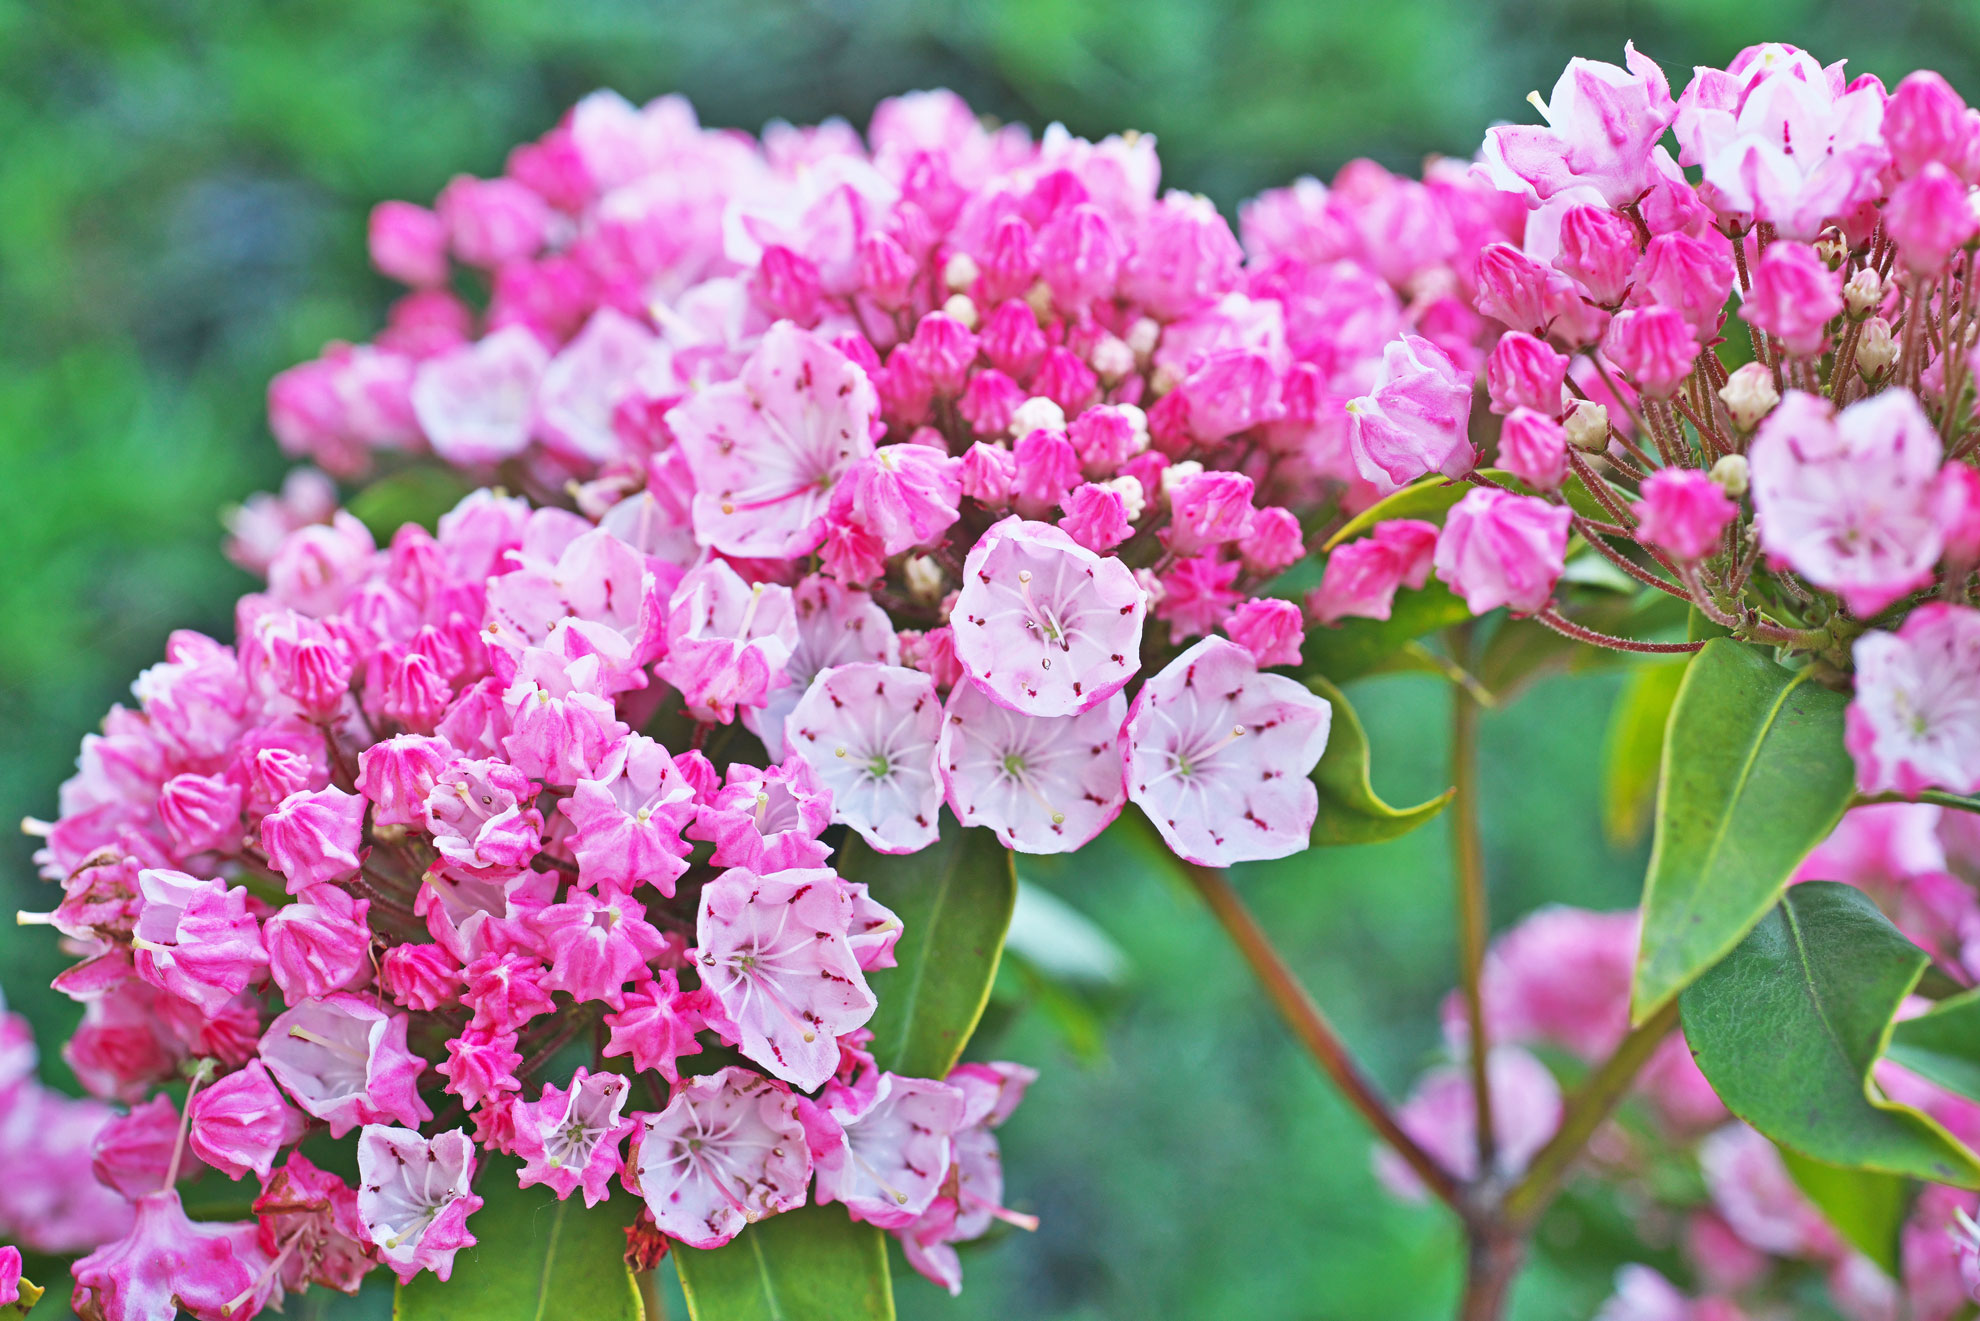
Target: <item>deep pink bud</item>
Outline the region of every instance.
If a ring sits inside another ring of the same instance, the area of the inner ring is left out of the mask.
[[[975,372],[957,403],[957,411],[970,425],[976,435],[990,437],[1000,436],[1009,430],[1013,414],[1028,396],[1016,382],[999,370],[994,368]]]
[[[357,851],[361,846],[365,799],[330,786],[318,791],[300,791],[287,796],[276,811],[263,818],[259,840],[272,865],[286,877],[289,894],[298,895],[309,886],[340,879],[358,870],[361,861]]]
[[[1684,560],[1694,560],[1717,549],[1722,530],[1737,514],[1739,509],[1707,472],[1695,469],[1664,468],[1653,473],[1641,484],[1641,499],[1634,508],[1639,520],[1638,538]]]
[[[994,367],[1018,381],[1028,381],[1043,359],[1048,343],[1031,307],[1023,300],[1013,298],[1000,303],[991,314],[979,337],[980,349]]]
[[[1253,515],[1251,504],[1254,486],[1251,478],[1231,471],[1209,470],[1175,483],[1170,492],[1171,524],[1163,536],[1169,550],[1181,555],[1192,555],[1243,537],[1249,530]]]
[[[1681,232],[1661,234],[1651,240],[1636,271],[1631,300],[1633,306],[1655,305],[1679,310],[1695,338],[1704,342],[1715,336],[1720,314],[1733,287],[1734,267],[1726,241],[1714,232],[1707,241]]]
[[[1038,237],[1039,273],[1051,291],[1056,305],[1067,311],[1077,311],[1114,292],[1124,250],[1105,213],[1093,205],[1084,203],[1055,215]]]
[[[1214,205],[1204,198],[1172,191],[1143,217],[1130,252],[1121,265],[1118,283],[1120,295],[1160,320],[1173,320],[1185,316],[1237,286],[1243,254],[1233,233]]]
[[[336,886],[324,885],[306,890],[300,901],[283,906],[263,924],[263,942],[267,949],[271,976],[291,1003],[318,997],[359,984],[370,972],[371,929],[365,924],[370,902],[355,898]]]
[[[1518,408],[1505,419],[1498,445],[1498,465],[1535,489],[1546,491],[1557,490],[1565,478],[1569,465],[1565,430],[1558,421],[1527,408]]]
[[[1303,535],[1296,517],[1286,508],[1271,506],[1255,511],[1249,531],[1239,542],[1239,548],[1246,568],[1255,573],[1269,575],[1285,570],[1305,555]]]
[[[1965,103],[1940,74],[1922,69],[1905,77],[1885,102],[1881,131],[1884,144],[1890,151],[1895,169],[1902,178],[1920,173],[1928,164],[1938,163],[1959,172],[1971,148],[1972,128]]]
[[[1109,405],[1088,409],[1076,416],[1068,427],[1068,436],[1079,456],[1084,474],[1094,480],[1114,475],[1135,452],[1141,440],[1129,410]]]
[[[1628,375],[1631,381],[1643,395],[1657,399],[1669,397],[1690,372],[1701,349],[1681,312],[1672,306],[1636,307],[1620,313],[1612,320],[1602,343],[1605,356]]]
[[[1580,284],[1591,300],[1610,309],[1620,305],[1627,293],[1639,258],[1636,232],[1630,221],[1619,212],[1595,206],[1581,206],[1570,209],[1562,218],[1559,238],[1560,249],[1553,266]]]
[[[1075,488],[1063,501],[1064,514],[1058,526],[1081,545],[1098,554],[1105,554],[1130,537],[1134,530],[1125,499],[1114,487],[1088,483]]]
[[[1017,441],[1012,450],[1013,473],[1012,494],[1018,513],[1026,518],[1039,518],[1057,507],[1081,477],[1077,454],[1063,432],[1041,428],[1032,431]]]
[[[1269,355],[1255,350],[1217,352],[1191,374],[1175,394],[1187,400],[1189,432],[1199,441],[1216,441],[1281,417],[1284,411],[1280,391],[1280,374]]]
[[[1486,366],[1488,391],[1493,411],[1504,415],[1522,407],[1550,417],[1559,415],[1562,407],[1562,396],[1569,360],[1544,342],[1526,333],[1515,331],[1502,336],[1488,358]]]
[[[380,960],[378,984],[395,1002],[408,1009],[427,1011],[458,1002],[462,989],[461,969],[454,957],[438,944],[399,944],[389,948]]]
[[[920,371],[934,394],[943,397],[954,397],[961,394],[977,352],[977,336],[960,321],[942,312],[932,312],[922,317],[909,341],[894,352],[890,366],[904,355]]]
[[[1244,602],[1224,621],[1224,628],[1229,637],[1248,650],[1260,668],[1300,664],[1304,624],[1300,608],[1291,601],[1275,598],[1260,598]]]
[[[1827,324],[1844,312],[1840,274],[1831,270],[1810,245],[1790,240],[1772,242],[1752,270],[1751,287],[1741,307],[1742,318],[1780,340],[1794,356],[1809,356],[1820,352],[1825,342]]]
[[[1009,505],[1016,476],[1016,461],[1010,449],[998,443],[975,442],[963,456],[962,491],[964,495],[994,510],[1001,510]]]
[[[1092,401],[1098,388],[1098,378],[1089,366],[1073,351],[1063,346],[1055,346],[1047,352],[1032,384],[1033,394],[1054,400],[1068,416],[1076,415]]]
[[[243,793],[241,787],[219,775],[207,776],[183,774],[166,781],[159,792],[158,810],[179,852],[187,856],[207,851],[234,852],[241,846]]]
[[[993,230],[987,250],[981,254],[981,281],[977,291],[984,303],[994,303],[1025,295],[1038,276],[1038,261],[1032,229],[1022,218],[1007,215]]]
[[[374,826],[424,826],[426,799],[441,772],[457,758],[454,750],[443,738],[407,733],[366,748],[360,755],[356,787],[373,805]]]
[[[1370,482],[1400,485],[1431,473],[1460,478],[1475,466],[1476,452],[1469,439],[1469,418],[1473,393],[1471,376],[1459,368],[1446,353],[1427,340],[1408,334],[1386,345],[1373,392],[1348,402],[1350,449],[1359,473]]]
[[[489,270],[536,254],[542,244],[550,214],[545,202],[527,187],[506,178],[483,180],[460,174],[443,189],[436,202],[436,212],[446,226],[455,256],[468,265]]]
[[[306,1126],[303,1116],[287,1102],[259,1060],[251,1060],[240,1070],[195,1093],[189,1109],[189,1146],[205,1161],[237,1181],[250,1170],[263,1179],[269,1178],[274,1160],[281,1148],[300,1139]]]
[[[1935,162],[1929,162],[1916,173],[1898,185],[1883,208],[1883,221],[1907,269],[1917,275],[1935,275],[1943,269],[1951,255],[1973,239],[1980,224],[1968,199],[1968,189],[1952,171]]]
[[[1488,245],[1478,257],[1476,309],[1514,329],[1543,336],[1575,296],[1565,277],[1508,243],[1498,242]]]
[[[858,251],[860,283],[869,297],[884,310],[893,311],[903,307],[908,301],[912,284],[918,269],[914,260],[898,241],[884,233],[872,232],[861,237]]]
[[[415,288],[429,288],[445,284],[449,274],[446,227],[434,211],[411,203],[387,200],[373,207],[368,224],[368,248],[373,266],[385,276]]]
[[[133,1105],[128,1112],[105,1121],[89,1144],[94,1174],[100,1182],[133,1200],[163,1188],[180,1128],[179,1113],[171,1097],[159,1095]],[[182,1160],[178,1176],[183,1179],[197,1175],[204,1167],[198,1159]]]
[[[1546,605],[1563,570],[1571,511],[1540,499],[1489,488],[1472,489],[1451,511],[1436,546],[1435,574],[1461,596],[1475,615],[1481,615],[1503,604],[1520,613],[1532,613]]]
[[[818,318],[822,290],[818,268],[810,259],[782,245],[766,245],[751,281],[751,290],[773,318],[791,320],[802,326],[812,326]]]
[[[1971,566],[1980,562],[1980,472],[1964,463],[1954,461],[1941,470],[1938,518],[1945,531],[1944,558],[1949,564]]]

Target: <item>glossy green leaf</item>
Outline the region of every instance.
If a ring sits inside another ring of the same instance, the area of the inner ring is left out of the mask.
[[[1910,1187],[1901,1176],[1866,1170],[1844,1168],[1811,1159],[1789,1148],[1779,1148],[1784,1164],[1795,1183],[1845,1240],[1873,1261],[1892,1278],[1900,1278],[1899,1252],[1900,1234],[1910,1204]]]
[[[1330,626],[1317,626],[1308,630],[1302,648],[1304,674],[1323,676],[1337,685],[1393,667],[1409,642],[1472,617],[1464,602],[1433,578],[1423,589],[1397,591],[1389,620],[1350,618]]]
[[[1980,990],[1971,990],[1943,1000],[1923,1015],[1897,1023],[1887,1053],[1891,1059],[1936,1084],[1972,1099],[1980,1100]]]
[[[1636,843],[1647,826],[1654,806],[1666,728],[1686,666],[1681,662],[1664,661],[1642,662],[1631,667],[1611,714],[1605,742],[1603,798],[1603,823],[1606,836],[1618,848]]]
[[[1745,644],[1722,638],[1712,641],[1687,664],[1673,707],[1662,756],[1654,840],[1644,895],[1644,925],[1632,996],[1632,1015],[1639,1024],[1730,951],[1774,903],[1793,868],[1834,828],[1853,793],[1854,768],[1842,742],[1845,696],[1814,683],[1807,671],[1791,672]]]
[[[1980,1187],[1980,1160],[1925,1114],[1885,1099],[1871,1081],[1871,1071],[1890,1041],[1893,1016],[1929,964],[1929,956],[1905,939],[1862,891],[1841,883],[1818,881],[1792,886],[1731,953],[1679,997],[1685,1036],[1704,1075],[1730,1110],[1778,1144],[1828,1164],[1973,1188]]]
[[[1414,807],[1400,809],[1390,806],[1375,793],[1370,782],[1370,752],[1366,734],[1350,703],[1336,686],[1321,678],[1308,679],[1308,686],[1332,705],[1332,721],[1327,747],[1312,776],[1319,793],[1319,808],[1312,834],[1314,846],[1376,843],[1405,835],[1430,821],[1449,803],[1455,788]]]
[[[942,1078],[959,1057],[986,1004],[1012,914],[1017,888],[1012,856],[988,829],[963,829],[945,809],[938,843],[914,855],[880,855],[856,838],[849,840],[837,868],[847,879],[867,883],[873,898],[896,912],[905,926],[896,948],[897,967],[867,975],[880,1006],[868,1025],[874,1035],[872,1049],[881,1067],[917,1077]]]
[[[400,526],[413,522],[433,531],[440,516],[451,510],[472,488],[451,470],[431,465],[415,465],[370,483],[350,499],[346,507],[368,528],[381,546],[387,544]]]
[[[623,1193],[592,1209],[579,1196],[560,1202],[547,1187],[517,1188],[517,1164],[505,1156],[486,1159],[475,1188],[486,1204],[467,1222],[478,1243],[459,1252],[449,1282],[424,1272],[396,1290],[395,1321],[641,1321],[643,1314],[636,1287],[623,1259],[625,1226],[637,1213],[637,1204]]]
[[[810,1205],[757,1222],[721,1248],[705,1251],[676,1246],[672,1253],[692,1321],[892,1321],[894,1309],[884,1237],[879,1229],[849,1220],[842,1207]]]

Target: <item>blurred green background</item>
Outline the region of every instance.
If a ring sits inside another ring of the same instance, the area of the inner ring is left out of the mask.
[[[1158,135],[1167,183],[1205,192],[1229,209],[1255,190],[1365,154],[1408,170],[1427,152],[1469,154],[1491,120],[1529,117],[1524,93],[1549,87],[1570,53],[1617,59],[1627,37],[1662,63],[1675,82],[1753,41],[1783,38],[1893,80],[1919,64],[1940,68],[1971,100],[1980,89],[1980,7],[1970,3],[1525,0],[1176,0],[748,3],[484,0],[0,0],[0,636],[0,819],[49,814],[80,737],[181,625],[227,635],[232,598],[250,585],[217,552],[222,505],[278,481],[282,464],[261,418],[264,382],[332,337],[366,338],[391,292],[366,270],[363,217],[380,198],[428,200],[454,171],[497,172],[510,145],[539,133],[582,93],[608,84],[635,98],[684,91],[711,125],[865,117],[886,94],[947,84],[988,114],[1097,135],[1132,126]],[[1455,1237],[1439,1212],[1393,1204],[1371,1180],[1364,1133],[1291,1045],[1206,916],[1184,895],[1105,847],[1072,865],[1039,863],[1032,876],[1110,932],[1133,962],[1096,1047],[1077,1052],[1045,1013],[1020,1014],[1001,1047],[1046,1073],[1004,1135],[1012,1197],[1045,1225],[966,1254],[968,1289],[957,1303],[910,1277],[899,1295],[906,1318],[1412,1318],[1447,1316],[1456,1285]],[[1453,972],[1442,825],[1388,846],[1317,854],[1241,874],[1247,895],[1383,1082],[1399,1093],[1436,1050],[1435,1007]],[[1608,849],[1596,825],[1601,731],[1612,680],[1551,681],[1485,726],[1485,816],[1497,922],[1551,899],[1612,908],[1635,902],[1642,857]],[[1354,688],[1377,749],[1377,788],[1409,802],[1441,788],[1446,702],[1432,681],[1383,678]],[[1618,1260],[1612,1217],[1586,1206],[1556,1216],[1515,1303],[1521,1321],[1589,1316]],[[45,930],[4,928],[0,985],[54,1053],[73,1011],[44,988],[59,961]],[[23,837],[9,835],[0,853],[6,907],[47,907]]]

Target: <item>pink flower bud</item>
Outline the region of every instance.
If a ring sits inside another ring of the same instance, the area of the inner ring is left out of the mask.
[[[1118,293],[1157,319],[1172,320],[1188,315],[1238,283],[1243,253],[1227,223],[1208,199],[1172,192],[1146,214],[1120,270]]]
[[[1075,417],[1068,427],[1068,436],[1078,453],[1084,474],[1090,478],[1097,479],[1113,475],[1136,451],[1139,440],[1130,412],[1118,407],[1103,406],[1089,409]]]
[[[1129,538],[1134,531],[1124,496],[1112,487],[1087,483],[1075,488],[1063,501],[1064,513],[1058,526],[1083,547],[1098,554],[1105,554]]]
[[[1717,548],[1721,531],[1738,514],[1738,508],[1708,473],[1694,469],[1666,468],[1653,473],[1641,485],[1641,499],[1636,507],[1639,538],[1684,560],[1695,560]]]
[[[1031,385],[1034,395],[1052,399],[1069,416],[1077,415],[1094,399],[1098,386],[1098,378],[1091,368],[1071,350],[1063,346],[1055,346],[1047,351]]]
[[[861,237],[858,250],[860,283],[868,296],[884,310],[893,311],[906,305],[918,267],[908,252],[892,237],[883,233],[869,233]]]
[[[1980,224],[1968,199],[1969,188],[1945,166],[1931,161],[1895,188],[1883,209],[1884,223],[1907,269],[1918,275],[1935,275],[1943,270],[1950,256],[1973,239]]]
[[[1255,511],[1249,530],[1239,541],[1239,549],[1247,570],[1263,575],[1275,574],[1297,562],[1305,555],[1303,536],[1297,518],[1286,508],[1271,506]]]
[[[373,825],[418,827],[424,825],[425,801],[439,775],[457,756],[445,739],[406,733],[366,748],[360,755],[356,789],[373,804]]]
[[[240,1070],[195,1093],[189,1109],[188,1142],[193,1152],[235,1181],[251,1171],[264,1180],[268,1178],[279,1149],[300,1139],[305,1129],[304,1118],[285,1099],[259,1060],[251,1060]]]
[[[801,326],[811,326],[817,321],[822,292],[818,267],[805,256],[778,243],[766,246],[751,281],[751,290],[774,319],[790,319]]]
[[[1368,481],[1398,486],[1433,472],[1459,478],[1473,468],[1477,456],[1468,436],[1473,381],[1440,349],[1421,337],[1406,335],[1384,347],[1381,369],[1373,393],[1348,403],[1350,447],[1358,470]]]
[[[1299,607],[1290,601],[1274,598],[1260,598],[1244,602],[1223,622],[1226,634],[1250,652],[1259,668],[1300,664],[1300,645],[1303,639],[1304,623]]]
[[[90,1145],[93,1172],[100,1182],[133,1200],[162,1189],[180,1129],[178,1110],[169,1096],[159,1095],[131,1106],[129,1113],[111,1118],[100,1127]],[[181,1179],[197,1176],[203,1169],[202,1161],[182,1157],[179,1174]]]
[[[1476,310],[1515,329],[1541,336],[1579,305],[1579,297],[1568,280],[1557,271],[1543,265],[1509,243],[1499,242],[1488,245],[1478,257]]]
[[[995,510],[1003,509],[1010,504],[1017,471],[1016,461],[1009,448],[996,442],[975,442],[963,456],[962,489],[965,496]]]
[[[1390,617],[1395,593],[1400,587],[1421,588],[1427,580],[1438,535],[1436,525],[1415,520],[1391,520],[1378,524],[1373,535],[1335,548],[1328,558],[1320,587],[1307,594],[1306,610],[1318,623],[1331,624],[1350,616],[1385,620]]]
[[[543,200],[528,188],[507,178],[483,180],[460,174],[440,192],[435,209],[447,230],[454,254],[466,264],[488,270],[536,254],[543,242],[550,214]]]
[[[998,304],[985,324],[979,339],[981,350],[992,366],[1018,381],[1029,381],[1043,359],[1048,343],[1031,307],[1022,300],[1013,298]]]
[[[458,1002],[462,991],[461,969],[454,957],[438,944],[395,944],[381,957],[377,983],[394,1001],[407,1009],[429,1011]]]
[[[1684,233],[1665,233],[1652,238],[1637,269],[1631,298],[1632,306],[1661,306],[1679,310],[1694,337],[1702,342],[1715,336],[1719,317],[1733,287],[1734,269],[1728,243],[1714,232],[1707,241]]]
[[[1945,530],[1944,558],[1949,564],[1971,566],[1980,562],[1980,472],[1964,463],[1949,463],[1940,471],[1940,489],[1937,494],[1938,520]]]
[[[1499,441],[1498,465],[1538,491],[1557,490],[1565,479],[1569,465],[1566,434],[1563,426],[1552,418],[1526,408],[1518,408],[1506,418]]]
[[[1037,518],[1056,508],[1080,478],[1078,458],[1070,442],[1062,432],[1040,428],[1031,431],[1017,441],[1012,450],[1013,480],[1011,489],[1017,512],[1025,518]]]
[[[218,775],[208,776],[181,774],[167,781],[159,791],[158,810],[179,852],[186,856],[209,851],[232,853],[241,847],[243,792],[240,786]]]
[[[1840,278],[1808,244],[1779,239],[1770,245],[1752,270],[1751,287],[1741,307],[1742,318],[1780,340],[1792,355],[1809,356],[1819,353],[1825,344],[1827,324],[1845,311]]]
[[[1192,555],[1240,538],[1248,532],[1253,516],[1251,501],[1254,485],[1250,478],[1237,473],[1210,469],[1176,483],[1170,491],[1171,524],[1163,536],[1169,549],[1179,555]]]
[[[370,902],[355,898],[333,885],[323,885],[306,890],[300,900],[282,907],[264,923],[263,932],[271,976],[291,1003],[359,985],[370,972],[371,932],[365,921]]]
[[[368,245],[373,266],[384,275],[414,288],[429,288],[445,284],[449,274],[446,226],[435,212],[415,204],[387,200],[374,207],[369,218]]]
[[[1002,371],[993,368],[975,372],[957,403],[957,411],[970,425],[976,435],[990,437],[1001,436],[1009,430],[1014,412],[1028,397],[1027,392]]]
[[[1580,206],[1572,208],[1561,218],[1560,251],[1552,264],[1579,284],[1593,302],[1610,309],[1620,305],[1627,293],[1639,258],[1636,232],[1630,221],[1619,212],[1600,207]]]
[[[1563,570],[1571,511],[1540,499],[1489,488],[1472,489],[1452,510],[1436,546],[1434,565],[1437,577],[1463,598],[1475,616],[1506,604],[1519,613],[1533,613],[1546,605]]]
[[[1217,441],[1281,417],[1284,411],[1280,391],[1280,374],[1267,354],[1256,351],[1228,351],[1216,353],[1190,374],[1176,394],[1188,402],[1190,434],[1200,441]]]
[[[1076,312],[1113,293],[1120,271],[1124,249],[1105,213],[1093,205],[1084,203],[1055,215],[1038,236],[1039,271],[1059,309]]]
[[[1007,216],[992,231],[988,248],[981,254],[979,294],[986,303],[995,303],[1025,295],[1038,276],[1038,261],[1032,228],[1021,217]]]
[[[1603,353],[1624,372],[1643,395],[1655,399],[1668,398],[1691,372],[1700,348],[1682,314],[1673,306],[1638,307],[1620,313],[1612,320],[1603,341]]]
[[[977,336],[967,327],[946,313],[934,312],[921,318],[911,339],[896,352],[893,361],[904,355],[920,370],[935,395],[954,398],[961,393],[977,353]]]
[[[1940,74],[1922,69],[1905,77],[1885,102],[1881,133],[1899,177],[1912,177],[1935,162],[1961,172],[1972,145],[1973,130],[1966,105]]]
[[[285,798],[278,809],[261,820],[260,842],[272,865],[285,876],[289,894],[300,895],[307,887],[337,880],[356,872],[362,863],[357,850],[362,846],[364,799],[331,786],[317,791],[298,791]]]
[[[1541,340],[1522,332],[1514,331],[1501,336],[1487,360],[1487,385],[1493,411],[1506,415],[1519,407],[1550,417],[1558,416],[1562,407],[1562,396],[1569,360]]]

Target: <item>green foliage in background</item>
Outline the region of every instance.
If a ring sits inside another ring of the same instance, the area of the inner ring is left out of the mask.
[[[1227,207],[1258,188],[1367,154],[1407,170],[1429,151],[1469,153],[1493,118],[1530,118],[1525,91],[1550,85],[1570,52],[1615,59],[1630,36],[1672,74],[1782,35],[1890,78],[1930,63],[1971,98],[1980,93],[1980,8],[1953,0],[1735,5],[1715,0],[1390,0],[1102,0],[816,0],[812,3],[475,0],[0,0],[0,705],[0,821],[48,815],[79,740],[178,626],[229,635],[231,600],[252,584],[218,555],[218,510],[282,472],[261,416],[267,377],[333,338],[368,335],[392,291],[364,268],[363,216],[382,197],[429,199],[454,171],[489,172],[585,91],[609,84],[636,98],[685,91],[714,125],[865,116],[881,96],[915,87],[952,85],[988,114],[1095,135],[1134,126],[1158,135],[1168,183],[1205,192]],[[1448,1312],[1455,1241],[1440,1214],[1392,1203],[1368,1174],[1366,1135],[1295,1052],[1201,909],[1116,843],[1065,860],[1027,859],[1025,877],[1091,919],[1129,958],[1097,1038],[1072,1051],[1061,1013],[998,1014],[989,1048],[1046,1072],[1003,1138],[1014,1197],[1046,1225],[966,1254],[967,1292],[955,1303],[896,1264],[904,1318],[1317,1317],[1401,1321]],[[1238,870],[1238,884],[1382,1080],[1399,1090],[1436,1047],[1436,1005],[1454,976],[1445,826],[1436,822],[1407,838]],[[1643,855],[1603,843],[1599,739],[1618,679],[1549,680],[1485,725],[1485,813],[1495,914],[1502,924],[1547,899],[1616,908],[1636,901]],[[1443,682],[1422,674],[1357,680],[1346,694],[1378,747],[1373,792],[1410,805],[1442,793]],[[1618,1209],[1571,1197],[1548,1223],[1514,1309],[1522,1321],[1587,1316],[1630,1240]],[[44,987],[61,960],[45,930],[4,928],[0,985],[53,1053],[74,1012]],[[24,837],[0,845],[0,895],[8,906],[47,908]],[[391,1291],[370,1289],[328,1314],[387,1315]]]

